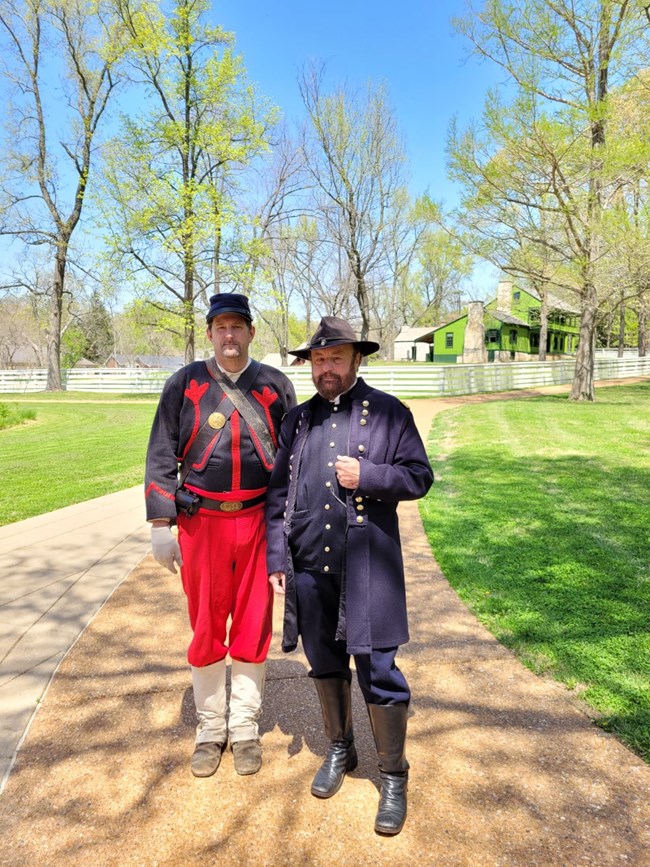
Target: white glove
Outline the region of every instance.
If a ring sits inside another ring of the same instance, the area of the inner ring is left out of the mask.
[[[151,535],[152,553],[155,560],[175,575],[177,571],[175,566],[176,562],[180,568],[183,564],[180,548],[176,537],[173,533],[169,524],[165,526],[152,526],[151,531]]]

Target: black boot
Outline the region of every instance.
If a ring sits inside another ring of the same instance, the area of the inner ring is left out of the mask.
[[[328,798],[334,795],[341,787],[345,774],[355,769],[357,765],[357,754],[353,739],[350,683],[346,680],[338,678],[314,678],[321,706],[325,732],[331,742],[325,761],[315,776],[311,788],[311,793],[318,798]]]
[[[400,703],[391,705],[367,704],[372,730],[378,754],[381,784],[380,800],[375,822],[375,832],[385,835],[397,835],[402,830],[407,814],[407,790],[409,765],[404,755],[407,723],[408,703]]]

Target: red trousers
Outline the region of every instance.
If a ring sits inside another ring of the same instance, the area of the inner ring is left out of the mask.
[[[188,604],[189,619],[194,634],[188,649],[187,660],[192,666],[201,667],[222,660],[228,652],[232,659],[252,663],[262,663],[266,658],[272,635],[272,609],[273,595],[266,571],[266,545],[264,521],[264,503],[250,509],[232,513],[200,511],[190,518],[178,514],[178,537],[184,564],[181,570],[181,577]]]

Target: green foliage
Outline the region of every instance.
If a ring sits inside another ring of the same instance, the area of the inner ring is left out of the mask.
[[[177,327],[182,318],[182,309],[180,304],[176,310],[160,310],[155,304],[154,299],[141,298],[133,301],[126,305],[123,311],[117,318],[117,326],[121,339],[122,351],[128,354],[183,355],[184,349],[184,335]]]
[[[36,418],[36,412],[33,410],[4,403],[0,403],[0,430],[4,430],[22,424],[28,420],[32,420]]]
[[[256,327],[256,334],[252,349],[255,358],[260,359],[268,353],[277,353],[281,351],[281,344],[284,340],[285,332],[281,320],[283,315],[279,307],[258,310],[255,323]],[[305,331],[304,321],[298,319],[295,314],[289,312],[286,316],[287,349],[294,349],[304,341]]]
[[[574,690],[601,715],[601,725],[616,734],[646,759],[650,759],[650,517],[646,497],[650,486],[650,456],[646,447],[650,433],[650,383],[598,390],[598,404],[577,404],[558,397],[496,402],[447,412],[438,417],[429,443],[437,483],[421,505],[426,532],[445,576],[482,622],[534,672],[552,676]]]
[[[474,261],[472,257],[466,254],[460,242],[441,229],[429,229],[424,233],[419,246],[417,260],[419,266],[412,279],[411,289],[415,291],[417,298],[412,300],[413,314],[412,325],[436,325],[440,323],[442,314],[458,311],[461,293],[460,288],[462,283],[471,273]]]
[[[61,345],[61,365],[64,369],[73,367],[81,358],[85,357],[87,346],[87,338],[80,324],[69,325],[62,336]]]

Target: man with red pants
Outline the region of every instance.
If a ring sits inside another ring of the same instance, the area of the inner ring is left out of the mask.
[[[211,296],[207,318],[207,335],[214,349],[214,357],[186,365],[166,381],[150,434],[145,478],[147,517],[151,524],[152,556],[174,573],[179,565],[193,634],[188,650],[198,722],[191,766],[194,776],[205,777],[215,774],[228,739],[231,745],[237,774],[255,774],[262,765],[258,724],[264,685],[265,663],[272,632],[272,596],[267,580],[265,560],[264,502],[282,418],[296,402],[293,386],[282,372],[250,359],[248,350],[255,333],[247,296],[227,292]],[[232,660],[230,702],[226,693],[226,655]],[[178,537],[171,531],[174,524],[178,525]]]

